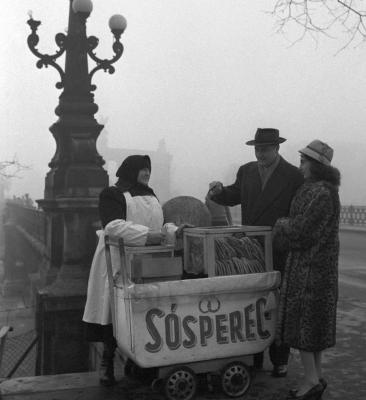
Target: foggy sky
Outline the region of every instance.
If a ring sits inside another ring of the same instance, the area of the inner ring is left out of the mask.
[[[88,35],[96,35],[101,41],[95,52],[101,59],[112,56],[112,36],[107,25],[111,14],[122,13],[129,23],[122,39],[125,49],[123,56],[115,65],[117,71],[112,76],[100,71],[93,77],[96,85],[95,100],[99,107],[96,119],[108,118],[109,146],[155,151],[162,138],[173,157],[171,186],[175,195],[188,195],[203,199],[211,180],[222,180],[227,184],[234,180],[234,171],[239,165],[254,159],[253,149],[244,143],[253,137],[257,127],[276,127],[287,140],[281,147],[281,154],[297,166],[299,161],[298,150],[315,138],[328,142],[335,150],[333,165],[339,168],[342,174],[341,203],[366,205],[366,186],[362,177],[365,165],[366,143],[364,128],[366,124],[366,46],[350,47],[335,55],[342,45],[342,31],[336,39],[321,38],[317,44],[308,38],[290,47],[291,33],[285,37],[276,33],[275,19],[269,13],[275,1],[266,0],[93,0],[94,9],[88,21]],[[11,192],[18,195],[29,193],[33,199],[43,198],[44,178],[55,149],[55,142],[48,129],[57,119],[54,111],[61,93],[54,85],[60,78],[53,67],[36,69],[36,60],[25,43],[30,30],[26,23],[28,9],[32,10],[35,19],[41,19],[39,51],[51,54],[57,49],[53,38],[57,32],[63,32],[67,26],[69,0],[18,0],[2,4],[3,13],[0,60],[1,132],[0,160],[9,159],[16,155],[18,160],[32,168],[13,181]]]

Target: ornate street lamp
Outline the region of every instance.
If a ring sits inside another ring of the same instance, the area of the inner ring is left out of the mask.
[[[67,34],[59,33],[54,38],[59,49],[53,54],[42,54],[36,49],[39,41],[37,30],[41,22],[33,19],[31,14],[27,22],[32,30],[27,41],[31,52],[39,59],[36,64],[38,68],[51,66],[57,70],[60,76],[60,81],[56,83],[56,87],[63,90],[59,98],[59,103],[55,110],[58,119],[50,128],[56,142],[56,151],[49,165],[50,169],[46,176],[44,198],[37,201],[47,214],[49,229],[47,247],[48,258],[41,275],[49,282],[53,279],[49,271],[58,270],[54,282],[37,293],[38,334],[44,340],[39,346],[37,369],[40,374],[78,371],[75,365],[80,367],[80,360],[89,358],[76,353],[72,349],[82,349],[83,345],[79,343],[74,346],[65,346],[71,350],[61,352],[57,349],[64,348],[65,340],[70,341],[70,332],[75,329],[75,340],[82,340],[80,329],[80,313],[84,306],[87,280],[92,257],[95,247],[95,225],[98,220],[98,196],[101,190],[108,185],[108,176],[103,167],[104,161],[97,151],[96,141],[103,127],[93,118],[99,107],[94,102],[94,91],[97,87],[91,82],[94,75],[99,69],[112,74],[115,70],[113,64],[122,56],[123,48],[120,38],[126,27],[126,19],[120,15],[115,15],[110,18],[109,25],[114,37],[113,49],[114,55],[111,59],[101,59],[94,53],[99,41],[95,36],[86,36],[86,22],[93,8],[91,0],[69,0],[69,18]],[[65,53],[65,68],[60,67],[56,62]],[[95,68],[88,70],[88,58],[96,63]],[[56,325],[60,331],[64,325],[67,332],[54,331]],[[54,360],[55,353],[64,361]],[[49,309],[50,317],[43,315]],[[51,312],[54,306],[59,313]]]
[[[31,11],[29,12],[30,18],[27,22],[30,27],[32,32],[28,37],[28,45],[33,54],[40,59],[36,64],[38,68],[53,66],[60,73],[61,81],[56,84],[57,89],[66,88],[68,83],[77,84],[73,91],[80,94],[79,90],[90,91],[94,91],[97,87],[91,84],[91,79],[95,72],[101,69],[107,71],[111,74],[115,72],[113,65],[123,54],[123,46],[119,39],[127,26],[125,18],[121,15],[113,15],[109,21],[109,26],[115,38],[113,49],[115,56],[110,60],[98,58],[94,52],[95,48],[98,46],[99,40],[94,36],[86,37],[86,21],[92,10],[93,6],[91,0],[70,0],[69,28],[67,36],[62,33],[58,33],[55,38],[56,44],[60,49],[54,55],[41,54],[37,49],[39,38],[36,32],[41,22],[33,19]],[[65,71],[54,61],[66,51],[67,57]],[[87,55],[96,62],[97,66],[88,73],[87,60]],[[81,83],[74,78],[81,78]]]
[[[113,50],[115,55],[110,59],[101,59],[94,53],[99,41],[95,36],[86,37],[86,21],[92,10],[93,6],[91,0],[70,0],[69,19],[67,34],[59,33],[54,37],[59,50],[52,54],[41,54],[37,49],[39,38],[37,34],[37,30],[41,22],[33,19],[31,14],[28,22],[32,32],[28,37],[28,44],[31,51],[38,59],[37,68],[52,66],[60,73],[60,80],[55,86],[63,91],[59,98],[59,103],[54,113],[60,118],[49,128],[56,141],[56,152],[49,164],[51,168],[46,177],[44,199],[38,201],[41,207],[50,212],[61,211],[67,211],[68,215],[65,231],[70,230],[74,231],[78,227],[70,223],[70,212],[76,211],[78,219],[75,224],[81,224],[79,211],[90,209],[96,210],[98,193],[108,184],[108,174],[103,168],[104,161],[97,151],[96,146],[96,141],[103,127],[95,120],[94,115],[99,108],[94,102],[93,91],[97,88],[92,82],[93,75],[100,69],[111,74],[115,71],[113,64],[122,56],[123,48],[120,38],[127,25],[125,18],[120,15],[115,15],[110,18],[109,25],[114,36]],[[91,255],[87,245],[80,244],[80,240],[85,241],[79,234],[75,244],[75,235],[64,235],[62,264],[67,265],[85,263]],[[64,70],[55,62],[65,53],[66,54]],[[88,56],[97,64],[94,68],[88,71]],[[62,262],[53,260],[57,265]],[[75,253],[77,246],[79,254]],[[75,247],[75,251],[70,250]]]

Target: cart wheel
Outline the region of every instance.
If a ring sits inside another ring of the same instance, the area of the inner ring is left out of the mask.
[[[248,367],[244,363],[238,362],[232,362],[227,364],[223,370],[221,376],[221,380],[222,388],[225,394],[231,397],[238,397],[243,395],[248,389],[250,385],[251,381],[251,376]]]
[[[164,386],[164,392],[166,397],[170,400],[190,400],[194,398],[197,388],[197,378],[194,372],[190,368],[183,366],[174,368],[170,371],[165,379]]]

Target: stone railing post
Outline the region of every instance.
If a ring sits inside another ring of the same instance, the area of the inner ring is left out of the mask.
[[[348,208],[349,216],[350,214],[349,220],[349,224],[352,225],[354,224],[354,208],[351,204]]]

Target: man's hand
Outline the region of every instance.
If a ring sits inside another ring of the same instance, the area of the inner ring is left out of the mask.
[[[162,231],[149,231],[147,235],[146,246],[156,245],[160,245],[164,237],[164,235],[160,232]]]
[[[223,185],[221,182],[217,181],[214,181],[209,184],[209,190],[207,196],[208,199],[211,199],[211,197],[217,195],[221,193],[223,189]]]
[[[179,226],[175,233],[176,237],[177,238],[181,238],[183,235],[183,230],[186,228],[191,228],[195,226],[193,225],[188,223],[184,223],[180,225]]]

